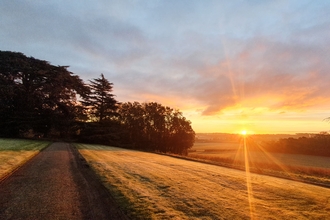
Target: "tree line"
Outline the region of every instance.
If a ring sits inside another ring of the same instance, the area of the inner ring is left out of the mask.
[[[309,137],[289,138],[283,138],[276,141],[273,141],[269,142],[265,145],[265,149],[270,152],[282,153],[299,154],[309,155],[322,156],[330,156],[330,134],[326,132],[321,132],[323,133],[313,135]]]
[[[91,79],[86,83],[78,76],[68,70],[68,66],[55,66],[46,61],[26,56],[22,53],[7,51],[0,51],[0,136],[5,137],[43,138],[73,140],[83,142],[104,144],[158,152],[181,154],[186,154],[188,149],[194,144],[195,133],[191,126],[191,122],[184,117],[180,111],[155,102],[147,103],[132,102],[121,103],[116,100],[113,91],[113,85],[101,74],[99,78]]]

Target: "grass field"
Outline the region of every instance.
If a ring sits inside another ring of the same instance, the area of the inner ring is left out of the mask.
[[[91,166],[100,176],[102,180],[132,219],[328,219],[330,211],[330,189],[298,182],[236,170],[208,164],[161,155],[103,146],[78,144],[77,146],[80,152]]]
[[[0,139],[0,180],[5,176],[27,161],[35,155],[42,149],[48,146],[49,142],[37,141],[28,140],[8,139]]]
[[[330,187],[330,158],[326,157],[307,155],[294,154],[272,153],[260,150],[259,151],[249,150],[248,146],[246,146],[246,152],[242,142],[202,143],[197,142],[189,152],[189,157],[199,160],[208,161],[224,166],[241,169],[245,169],[246,162],[245,157],[248,161],[250,170],[253,172],[270,175],[317,184],[325,185]]]
[[[330,158],[328,157],[315,156],[294,154],[272,153],[267,154],[263,152],[248,152],[253,158],[255,162],[275,163],[271,159],[270,161],[269,155],[275,159],[282,164],[286,165],[299,166],[311,167],[316,168],[326,168],[330,169],[330,161],[329,163]],[[224,159],[231,158],[233,161],[236,158],[243,158],[238,155],[241,152],[238,152],[241,143],[237,142],[221,143],[201,143],[196,142],[190,151],[190,155],[195,154],[205,155],[216,156],[220,158],[226,158]]]

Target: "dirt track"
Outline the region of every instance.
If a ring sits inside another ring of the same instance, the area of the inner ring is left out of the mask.
[[[77,219],[128,219],[118,207],[107,190],[103,186],[92,171],[79,156],[76,150],[68,144],[64,143],[54,143],[35,157],[5,180],[0,183],[0,219],[68,219],[72,220]]]

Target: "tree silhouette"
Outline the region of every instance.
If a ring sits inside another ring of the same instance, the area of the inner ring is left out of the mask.
[[[77,94],[83,97],[88,93],[88,89],[80,78],[67,70],[67,66],[54,66],[45,61],[36,59],[32,57],[27,57],[21,53],[5,51],[0,51],[0,133],[6,136],[18,136],[30,131],[33,133],[40,133],[45,136],[53,129],[61,131],[62,135],[68,135],[69,130],[69,126],[78,116]]]
[[[276,141],[269,142],[268,144],[264,146],[265,150],[272,152],[282,153],[301,154],[309,155],[324,156],[330,156],[330,134],[326,132],[320,132],[322,133],[312,135],[308,137],[291,138],[282,138]]]
[[[120,125],[117,119],[118,117],[117,109],[119,103],[115,99],[113,93],[112,95],[113,84],[106,79],[102,73],[100,77],[89,81],[90,82],[89,86],[90,90],[89,94],[84,97],[82,102],[88,114],[88,120],[85,122],[83,128],[79,131],[81,131],[79,140],[83,142],[103,144],[112,145],[118,145],[121,131]]]
[[[84,101],[83,102],[85,106],[89,109],[90,119],[92,121],[102,122],[106,119],[111,119],[111,117],[116,116],[116,111],[118,107],[118,103],[115,99],[112,93],[113,88],[113,84],[106,79],[102,73],[101,76],[102,77],[91,80],[89,85],[90,91],[88,95],[84,97]]]
[[[11,137],[25,137],[32,138],[36,136],[42,136],[54,138],[76,138],[84,142],[126,146],[144,150],[168,153],[168,152],[185,155],[194,142],[195,135],[190,122],[178,111],[154,102],[148,103],[129,102],[122,104],[118,103],[112,94],[113,84],[106,79],[103,74],[98,78],[90,80],[88,86],[77,76],[67,70],[68,66],[55,66],[46,61],[36,59],[32,57],[27,57],[21,53],[5,51],[0,51],[0,136]]]
[[[181,112],[154,102],[141,104],[137,102],[132,103],[128,102],[121,105],[119,109],[119,112],[121,116],[121,121],[125,130],[127,133],[126,139],[130,140],[133,148],[166,153],[173,153],[185,155],[187,154],[189,148],[193,146],[195,135],[190,122],[183,116]]]

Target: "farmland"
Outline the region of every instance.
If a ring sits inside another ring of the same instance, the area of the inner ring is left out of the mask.
[[[129,217],[136,219],[256,219],[326,219],[330,210],[330,189],[289,180],[255,174],[238,170],[161,155],[98,145],[90,145],[78,144],[78,149],[90,165],[98,174],[104,183],[119,202]]]
[[[259,149],[253,148],[251,149],[247,143],[245,148],[244,143],[242,139],[240,140],[216,142],[196,142],[189,152],[189,158],[193,158],[199,160],[208,161],[212,163],[224,166],[241,169],[245,170],[245,154],[247,156],[250,170],[254,172],[286,178],[317,184],[330,186],[330,168],[329,157],[318,156],[297,154],[291,154],[268,152],[262,148],[261,144]]]
[[[35,155],[42,149],[48,146],[49,142],[35,141],[28,140],[8,139],[0,139],[0,179],[2,178],[14,170],[18,167],[23,164]]]
[[[286,165],[290,165],[310,167],[317,168],[325,168],[330,169],[329,157],[315,156],[306,155],[290,154],[276,153],[272,153],[268,155],[266,153],[258,152],[248,152],[254,158],[255,162],[266,162],[270,163],[271,162],[268,157],[271,156],[277,160],[281,163]],[[195,143],[191,151],[190,155],[196,154],[212,156],[216,156],[220,158],[230,158],[233,160],[240,156],[237,156],[240,143],[234,143],[231,142],[227,143]]]

